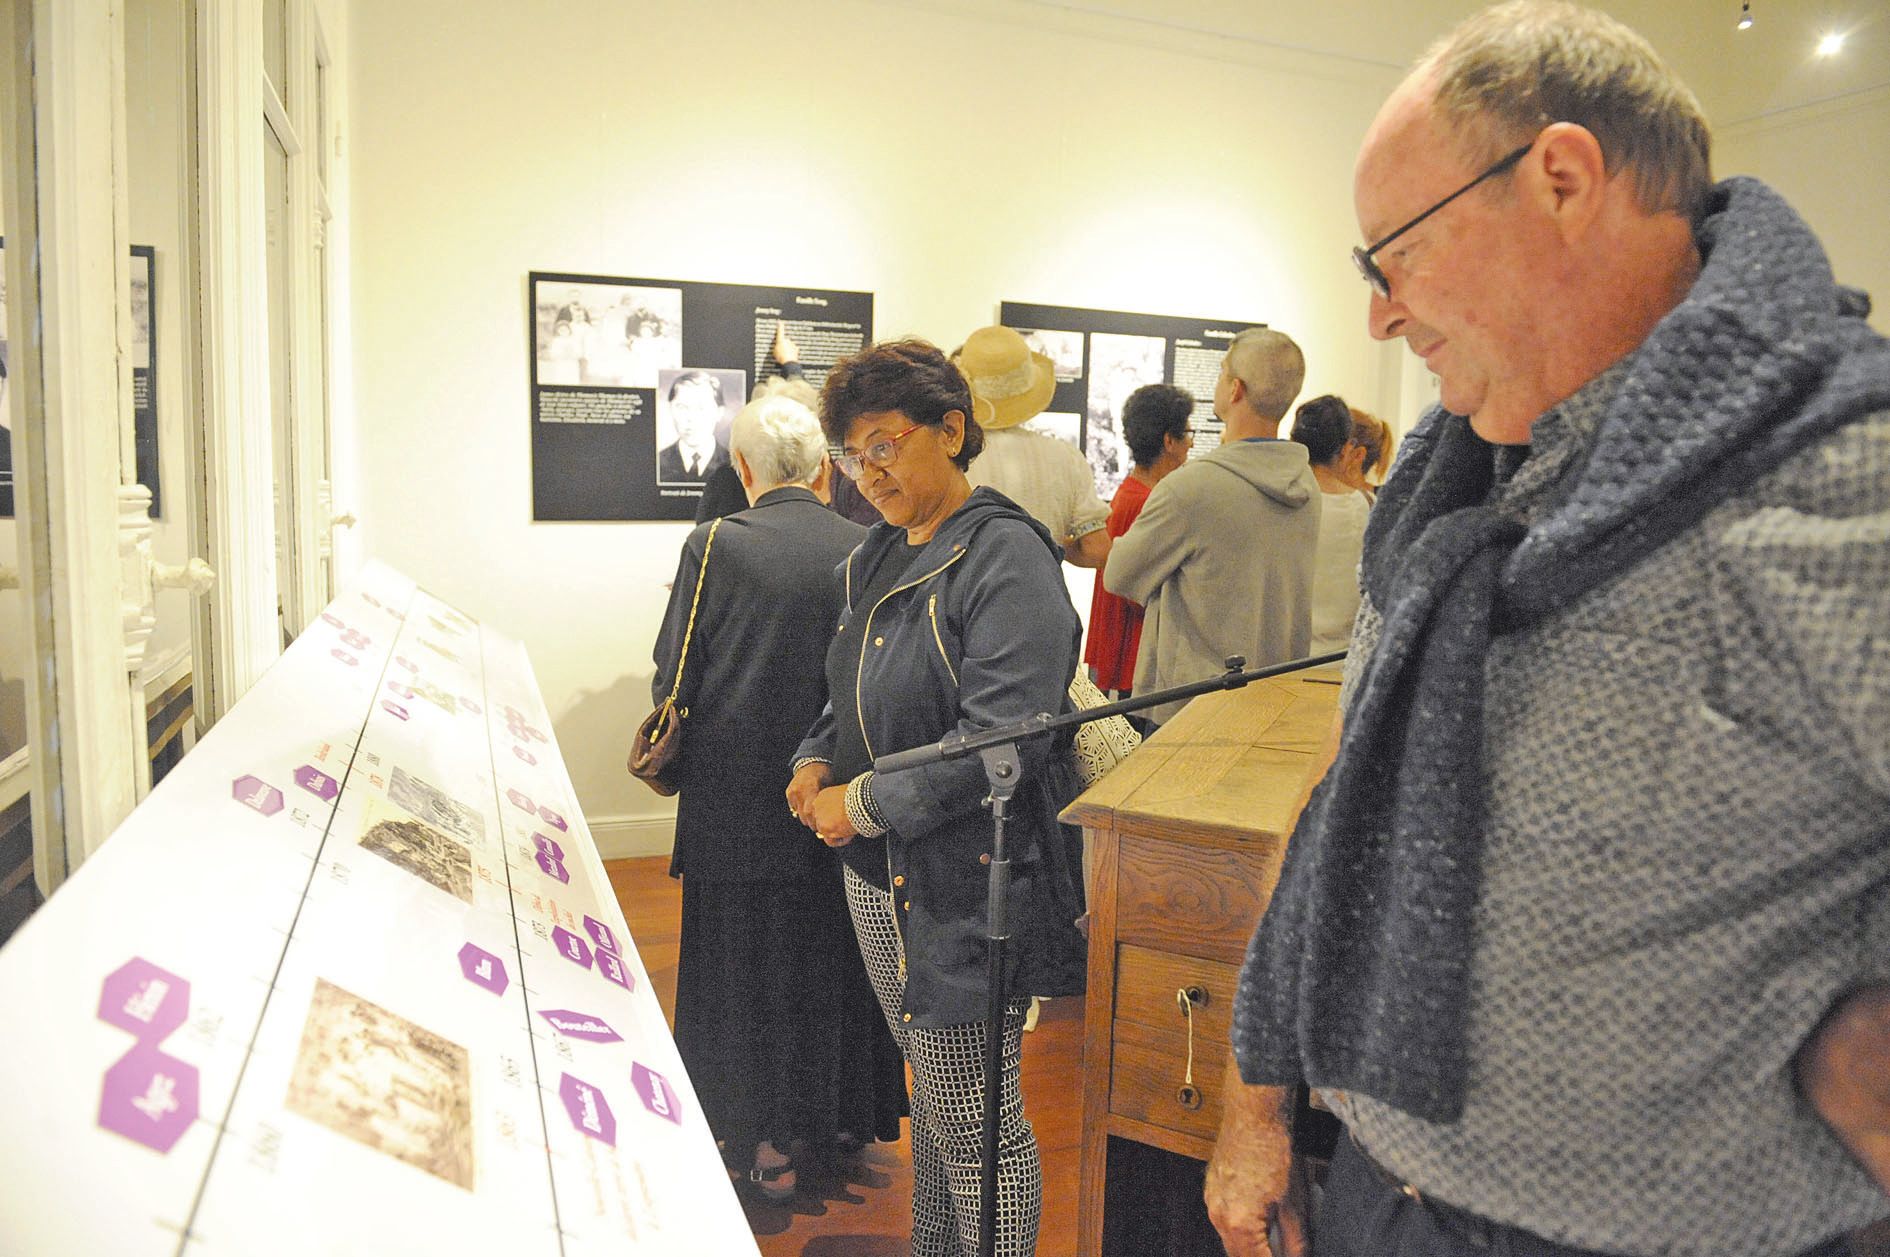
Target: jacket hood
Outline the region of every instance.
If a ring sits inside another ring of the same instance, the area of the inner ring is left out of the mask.
[[[1318,492],[1317,482],[1311,471],[1307,449],[1296,442],[1284,440],[1260,440],[1223,444],[1200,460],[1202,464],[1238,477],[1269,498],[1289,508],[1305,506]]]

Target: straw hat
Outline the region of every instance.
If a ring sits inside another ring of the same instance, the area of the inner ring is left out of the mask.
[[[1044,355],[1033,353],[1017,330],[993,325],[973,332],[966,340],[956,362],[972,393],[976,420],[985,429],[998,430],[1014,427],[1042,412],[1052,398],[1057,384],[1053,362]]]

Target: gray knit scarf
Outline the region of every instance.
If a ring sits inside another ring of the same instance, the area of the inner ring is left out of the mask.
[[[1454,1122],[1464,1109],[1469,975],[1484,836],[1484,669],[1491,637],[1535,626],[1693,527],[1710,510],[1792,455],[1856,419],[1890,407],[1890,345],[1866,326],[1867,298],[1835,284],[1819,241],[1781,198],[1756,180],[1732,179],[1716,188],[1713,212],[1697,232],[1705,267],[1692,289],[1631,357],[1585,461],[1570,469],[1551,509],[1530,526],[1491,502],[1494,453],[1463,418],[1433,408],[1407,440],[1367,526],[1363,585],[1383,619],[1380,639],[1348,707],[1340,754],[1298,823],[1275,895],[1248,951],[1233,1039],[1247,1082],[1308,1083],[1360,1092],[1432,1122]]]

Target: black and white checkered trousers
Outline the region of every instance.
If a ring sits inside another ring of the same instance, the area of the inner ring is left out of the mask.
[[[926,1030],[901,1020],[905,983],[900,969],[903,947],[890,894],[871,885],[849,868],[845,872],[847,898],[857,938],[879,1004],[911,1070],[911,1142],[914,1173],[911,1251],[915,1257],[972,1257],[978,1249],[985,1028],[983,1021]],[[1042,1199],[1041,1165],[1033,1130],[1024,1115],[1020,1076],[1023,1022],[1030,1003],[1027,997],[1006,1002],[1003,1034],[996,1251],[1002,1257],[1029,1257],[1035,1250]]]

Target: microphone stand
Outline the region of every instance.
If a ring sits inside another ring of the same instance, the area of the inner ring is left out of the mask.
[[[983,762],[989,790],[986,801],[993,819],[993,842],[988,879],[987,998],[983,1068],[983,1114],[979,1246],[980,1257],[992,1257],[995,1251],[997,1179],[1005,989],[1004,966],[1010,932],[1008,913],[1010,866],[1006,845],[1007,809],[1021,777],[1020,742],[1116,715],[1124,715],[1214,691],[1241,688],[1253,682],[1342,660],[1346,652],[1340,651],[1246,671],[1244,656],[1229,656],[1219,676],[1060,715],[1038,713],[1009,724],[970,733],[950,733],[939,742],[877,757],[872,770],[880,775],[977,754]]]

